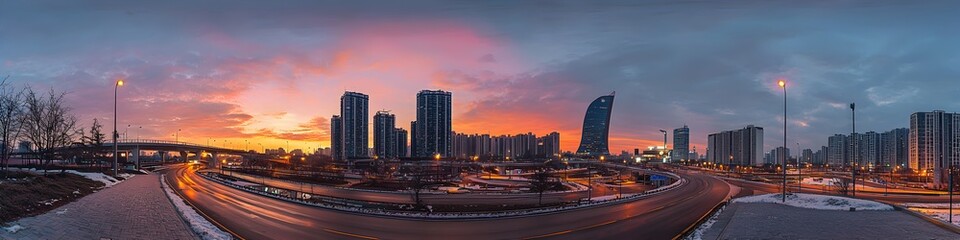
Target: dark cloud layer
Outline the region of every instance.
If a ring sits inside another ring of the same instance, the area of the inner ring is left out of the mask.
[[[767,148],[781,144],[782,96],[774,81],[787,78],[790,138],[806,149],[824,145],[828,135],[850,131],[848,103],[858,102],[858,129],[880,131],[907,126],[910,112],[935,110],[960,111],[960,67],[960,13],[960,4],[953,1],[813,1],[791,2],[761,1],[456,1],[285,1],[279,4],[256,1],[61,2],[5,1],[0,4],[0,73],[28,85],[71,92],[72,106],[86,118],[109,116],[110,86],[115,78],[148,79],[123,92],[133,104],[120,109],[139,118],[137,122],[159,126],[175,124],[195,128],[195,134],[235,137],[255,136],[296,140],[328,138],[327,116],[336,112],[301,113],[313,119],[290,129],[260,128],[258,117],[279,119],[292,110],[274,109],[253,113],[238,96],[269,81],[291,95],[312,94],[299,83],[329,84],[347,80],[322,78],[351,70],[348,63],[359,58],[348,51],[333,51],[351,43],[341,37],[356,29],[374,29],[361,35],[378,41],[412,36],[454,39],[448,44],[409,45],[411,49],[444,53],[456,48],[495,45],[515,56],[483,52],[463,60],[474,65],[428,66],[432,79],[416,79],[421,88],[445,88],[456,92],[459,109],[456,120],[462,131],[480,132],[492,128],[501,133],[562,131],[565,150],[576,148],[584,108],[595,97],[617,91],[613,124],[614,150],[644,147],[662,139],[658,130],[690,125],[694,144],[703,147],[708,133],[755,124],[766,128]],[[176,129],[156,127],[151,134],[163,137]],[[422,27],[378,24],[411,21]],[[464,42],[472,38],[494,39],[486,43]],[[367,87],[378,81],[355,81]],[[477,33],[462,41],[463,32]],[[510,66],[519,61],[527,66]]]

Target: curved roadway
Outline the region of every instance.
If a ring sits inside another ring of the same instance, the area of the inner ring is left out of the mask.
[[[363,215],[302,205],[244,192],[212,182],[198,176],[193,167],[181,167],[169,169],[166,180],[190,202],[210,218],[241,237],[251,239],[435,239],[582,239],[595,238],[604,239],[627,238],[654,239],[671,239],[711,210],[717,204],[725,199],[730,191],[729,184],[712,176],[680,174],[689,181],[676,189],[633,202],[532,216],[481,220],[426,221]]]

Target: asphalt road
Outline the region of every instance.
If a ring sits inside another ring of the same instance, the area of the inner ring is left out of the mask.
[[[204,179],[196,175],[195,171],[185,166],[169,169],[166,180],[189,201],[210,217],[231,231],[247,239],[354,239],[358,238],[381,239],[601,239],[639,238],[644,239],[671,239],[700,218],[726,197],[730,190],[728,184],[712,176],[680,174],[689,181],[676,189],[633,202],[621,204],[575,210],[543,215],[489,220],[424,221],[370,216],[306,206],[252,194],[221,185]]]

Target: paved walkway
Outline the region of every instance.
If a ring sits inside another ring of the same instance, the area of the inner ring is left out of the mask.
[[[711,228],[704,232],[702,239],[839,239],[958,239],[960,236],[936,226],[924,220],[900,211],[858,211],[854,212],[807,209],[770,203],[732,203],[725,208]]]
[[[11,223],[20,225],[25,228],[15,233],[0,230],[0,239],[198,239],[181,218],[161,188],[158,175],[139,175],[112,187],[107,188],[44,214],[19,220]]]

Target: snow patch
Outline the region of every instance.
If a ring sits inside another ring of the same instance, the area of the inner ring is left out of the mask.
[[[918,208],[939,209],[949,209],[951,204],[947,203],[903,203],[902,206],[909,208]],[[956,209],[960,208],[960,203],[954,203],[952,208]]]
[[[702,240],[704,233],[711,228],[713,224],[717,222],[718,218],[721,213],[726,207],[724,206],[712,214],[710,218],[699,226],[688,236],[683,240]]]
[[[66,214],[68,210],[69,209],[65,208],[61,210],[55,212],[56,214],[61,215]]]
[[[941,220],[945,222],[949,222],[950,218],[950,214],[949,209],[931,209],[913,208],[909,208],[909,210],[915,211]],[[960,212],[954,211],[952,224],[960,226]],[[947,206],[946,204],[943,206]]]
[[[872,201],[842,197],[821,195],[800,193],[788,194],[786,198],[786,202],[782,202],[782,194],[768,194],[751,196],[734,199],[732,202],[737,203],[774,203],[803,208],[822,210],[849,210],[852,206],[858,210],[873,210],[886,211],[893,210],[892,206]]]
[[[67,170],[66,172],[82,176],[91,180],[101,182],[105,184],[105,187],[110,187],[120,182],[120,181],[112,177],[106,175],[102,173],[98,173],[80,172],[73,170]]]
[[[205,219],[190,206],[185,203],[186,202],[170,189],[166,182],[162,180],[165,176],[161,176],[160,181],[166,194],[180,214],[182,216],[186,219],[192,230],[198,234],[201,238],[206,240],[215,239],[220,240],[218,239],[228,240],[232,239],[232,236],[217,227]]]
[[[802,182],[801,183],[805,185],[814,185],[821,186],[825,185],[830,186],[835,186],[839,184],[839,179],[835,178],[803,178]]]
[[[21,230],[25,229],[25,228],[19,225],[15,225],[8,227],[4,227],[4,231],[5,230],[10,233],[15,233]]]

